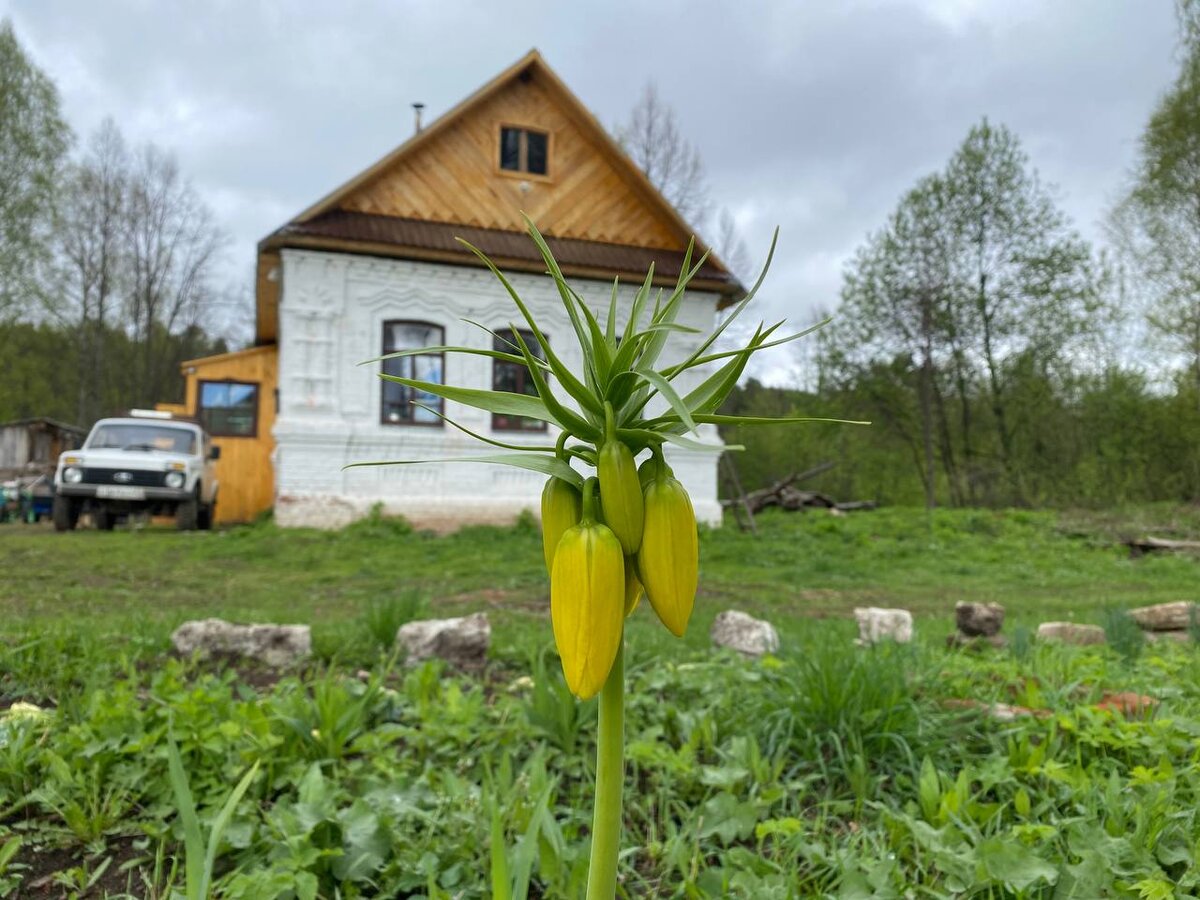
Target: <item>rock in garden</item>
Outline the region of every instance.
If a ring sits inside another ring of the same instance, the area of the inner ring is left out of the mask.
[[[956,627],[961,634],[968,637],[997,635],[1001,631],[1005,613],[1004,607],[997,603],[958,602],[955,607]]]
[[[1158,700],[1152,697],[1128,691],[1122,692],[1106,692],[1095,708],[1108,710],[1115,713],[1119,713],[1130,719],[1146,717],[1153,714],[1158,704]]]
[[[268,624],[235,625],[221,619],[211,618],[184,622],[170,637],[177,653],[186,656],[197,654],[205,658],[212,656],[230,656],[258,661],[267,667],[280,668],[311,656],[311,636],[309,626]]]
[[[869,607],[855,609],[854,614],[858,623],[859,633],[858,644],[863,646],[876,644],[887,639],[900,643],[911,642],[913,635],[913,620],[910,612],[903,609],[894,609]]]
[[[1142,629],[1150,631],[1180,631],[1188,629],[1192,624],[1194,617],[1200,615],[1195,603],[1183,601],[1152,605],[1132,610],[1128,613]]]
[[[1186,630],[1178,630],[1174,631],[1146,631],[1144,634],[1145,639],[1150,642],[1170,641],[1171,642],[1186,643],[1192,641],[1192,635],[1190,631]]]
[[[476,613],[465,617],[442,619],[420,620],[407,623],[398,630],[396,639],[406,652],[406,662],[411,665],[433,658],[441,659],[461,667],[479,667],[483,665],[490,643],[491,632],[489,620],[485,613]]]
[[[1104,629],[1098,625],[1082,624],[1067,622],[1046,622],[1039,625],[1037,631],[1037,637],[1041,639],[1079,645],[1087,645],[1102,644],[1106,642]]]
[[[733,649],[749,657],[757,657],[777,651],[779,647],[779,639],[777,631],[770,622],[757,619],[737,610],[728,610],[720,613],[715,619],[710,630],[710,638],[716,647]]]

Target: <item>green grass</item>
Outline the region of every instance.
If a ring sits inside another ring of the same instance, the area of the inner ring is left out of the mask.
[[[209,534],[154,530],[57,534],[24,527],[0,528],[0,708],[27,699],[49,710],[29,717],[0,714],[0,896],[59,896],[167,898],[211,870],[216,898],[485,897],[495,875],[534,897],[576,897],[585,874],[596,706],[569,697],[552,651],[539,537],[531,523],[433,537],[377,516],[340,532],[284,531],[268,523]],[[702,534],[702,593],[686,642],[669,638],[644,604],[631,620],[623,897],[1184,898],[1200,892],[1200,654],[1191,646],[1143,644],[1119,611],[1150,602],[1199,598],[1200,560],[1183,557],[1130,558],[1115,541],[1122,528],[1181,536],[1200,534],[1200,511],[1165,507],[1104,514],[887,510],[839,518],[817,513],[763,515],[758,538],[729,528]],[[184,619],[215,615],[241,620],[311,622],[318,660],[279,679],[169,658],[167,636]],[[492,663],[481,677],[453,675],[433,664],[402,672],[382,646],[397,624],[415,615],[454,614],[487,609],[495,625]],[[711,651],[706,633],[713,614],[731,606],[768,616],[783,632],[781,655],[753,663]],[[944,648],[955,600],[1004,602],[1011,649],[979,655]],[[917,612],[918,640],[910,646],[855,650],[851,608],[864,603],[905,606]],[[1050,617],[1104,623],[1115,640],[1112,647],[1068,649],[1029,642],[1027,629]],[[1107,691],[1136,691],[1158,699],[1157,713],[1128,720],[1094,707]],[[963,702],[1028,706],[1045,713],[1002,723]],[[196,859],[227,802],[226,824],[202,869]]]
[[[526,650],[535,635],[549,639],[549,628],[530,628],[530,621],[548,620],[548,584],[541,562],[537,526],[467,528],[447,537],[411,531],[402,523],[374,517],[339,532],[279,529],[269,523],[209,533],[177,533],[170,530],[52,533],[19,525],[0,529],[0,634],[17,634],[63,621],[116,635],[135,632],[162,640],[183,619],[218,616],[236,620],[309,622],[319,647],[357,645],[360,621],[382,601],[415,591],[425,596],[431,616],[486,609],[492,615],[501,646],[519,644]],[[1006,606],[1011,624],[1063,618],[1102,624],[1106,610],[1185,598],[1195,590],[1195,560],[1168,556],[1132,560],[1111,534],[1110,519],[1025,511],[938,510],[931,518],[915,510],[887,509],[838,519],[821,513],[763,515],[758,537],[729,528],[702,532],[700,597],[687,644],[703,648],[712,616],[729,606],[777,619],[785,634],[799,635],[810,617],[848,618],[857,605],[902,606],[944,632],[957,600],[995,600]],[[1172,533],[1200,533],[1200,510],[1163,507],[1129,514],[1149,531],[1157,523]],[[631,639],[658,645],[661,631],[645,608],[631,620]]]

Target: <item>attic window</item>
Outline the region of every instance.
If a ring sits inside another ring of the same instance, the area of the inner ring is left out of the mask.
[[[544,176],[548,174],[548,157],[549,135],[545,132],[530,129],[504,126],[500,130],[499,164],[502,171],[518,172]]]

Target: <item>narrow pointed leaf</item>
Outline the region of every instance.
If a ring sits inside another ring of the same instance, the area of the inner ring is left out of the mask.
[[[381,374],[382,379],[395,382],[433,395],[498,414],[523,416],[562,426],[561,422],[552,415],[539,397],[509,392],[464,388],[417,380],[396,376]]]
[[[500,351],[459,346],[444,345],[396,351],[360,362],[356,365],[361,366],[392,359],[432,353],[460,353],[487,357],[521,365],[525,365],[525,360],[519,355]],[[539,361],[543,368],[547,368],[545,361]]]
[[[871,425],[871,421],[857,420],[849,420],[837,418],[800,416],[772,417],[738,416],[713,414],[696,414],[694,418],[696,422],[720,425],[767,425],[812,423],[816,422],[857,425]]]
[[[529,367],[529,373],[536,391],[548,410],[568,430],[577,435],[590,439],[599,434],[597,427],[561,404],[554,395],[549,386],[536,367]],[[521,334],[514,329],[514,336],[523,355],[528,359],[533,359],[532,354]]]
[[[653,386],[664,397],[683,423],[687,425],[689,431],[695,429],[695,423],[687,406],[667,380],[659,373],[651,369],[639,368],[635,370],[638,375]]]
[[[551,445],[530,445],[505,443],[482,435],[466,427],[429,406],[413,401],[413,405],[419,407],[436,416],[462,432],[482,442],[505,449],[530,452],[556,452],[557,448]]]
[[[507,278],[483,252],[465,240],[458,238],[458,242],[464,246],[480,259],[501,283],[521,313],[542,350],[553,372],[569,395],[583,408],[597,414],[602,414],[602,408],[596,405],[595,393],[587,388],[558,357],[533,317],[528,308]]]
[[[516,453],[461,457],[436,458],[416,460],[374,461],[351,463],[342,468],[375,467],[379,466],[453,463],[483,463],[500,465],[524,469],[563,479],[582,489],[583,479],[570,465],[557,457],[531,453]]]

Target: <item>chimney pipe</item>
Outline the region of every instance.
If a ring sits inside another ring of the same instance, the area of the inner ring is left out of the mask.
[[[422,114],[425,104],[421,102],[415,102],[411,104],[414,111],[415,129],[415,133],[420,133],[422,129]]]

